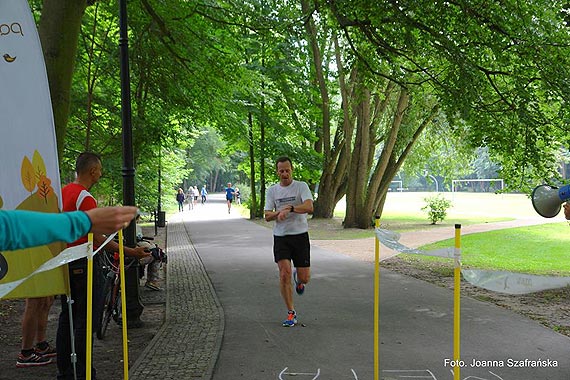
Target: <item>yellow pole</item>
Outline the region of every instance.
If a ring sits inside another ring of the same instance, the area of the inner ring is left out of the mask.
[[[93,276],[93,234],[89,232],[88,237],[88,241],[91,247],[89,255],[87,259],[87,315],[86,338],[86,380],[91,380],[92,356],[92,312]]]
[[[379,240],[377,236],[375,239],[375,259],[374,282],[374,380],[379,380],[379,289],[380,273],[379,269],[380,261],[380,249]],[[380,228],[380,218],[376,215],[375,222],[375,228]]]
[[[461,253],[461,224],[455,224],[455,242],[454,265],[454,336],[453,340],[454,350],[454,361],[455,365],[453,369],[454,371],[454,380],[460,380],[460,368],[459,364],[460,358],[460,299]]]
[[[119,230],[118,234],[119,238],[119,246],[120,268],[120,277],[121,295],[122,321],[123,343],[123,362],[124,380],[128,380],[128,371],[129,367],[128,354],[127,324],[126,301],[125,273],[124,258],[123,230]]]

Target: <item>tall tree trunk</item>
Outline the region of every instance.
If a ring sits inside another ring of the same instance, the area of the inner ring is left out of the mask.
[[[315,72],[315,79],[317,83],[321,99],[320,106],[322,114],[321,133],[325,166],[330,153],[331,146],[330,145],[330,104],[329,95],[323,68],[323,58],[318,43],[316,27],[312,15],[312,9],[310,6],[309,0],[301,0],[302,12],[305,17],[305,21],[304,25],[308,40],[311,54],[313,61],[313,65]]]
[[[433,120],[438,113],[440,108],[438,104],[436,104],[424,120],[419,125],[401,153],[397,157],[394,151],[386,169],[382,176],[378,193],[374,205],[374,215],[380,216],[382,212],[388,190],[391,182],[398,172],[417,141],[425,129]]]
[[[357,94],[358,102],[356,105],[356,137],[349,172],[350,181],[348,183],[346,198],[347,202],[346,207],[346,213],[344,223],[345,228],[359,227],[364,216],[358,214],[366,207],[366,197],[368,180],[370,171],[369,160],[370,150],[374,151],[375,147],[370,139],[371,128],[370,107],[371,92],[360,80],[357,83]]]
[[[211,192],[216,192],[217,190],[218,179],[220,170],[221,169],[217,168],[211,177],[210,182],[210,186]]]
[[[349,177],[357,179],[350,181],[347,196],[347,204],[346,217],[344,223],[345,228],[367,228],[371,227],[374,214],[379,203],[377,197],[381,182],[384,177],[394,151],[405,111],[409,103],[409,95],[406,89],[401,88],[396,110],[393,117],[391,125],[383,141],[383,148],[374,171],[370,177],[373,160],[371,155],[377,144],[375,136],[378,125],[364,124],[370,121],[364,112],[371,110],[364,104],[358,104],[364,110],[357,115],[364,119],[357,123],[358,127],[357,134],[363,137],[357,139],[355,145],[352,169]],[[374,110],[383,112],[383,108],[380,104]],[[378,120],[374,115],[373,119]],[[354,191],[351,191],[351,184]],[[368,139],[363,138],[368,135]]]
[[[248,112],[248,133],[249,137],[248,141],[249,147],[250,171],[250,186],[251,200],[250,215],[250,219],[255,219],[256,215],[257,205],[257,198],[255,182],[255,158],[253,124],[253,117],[252,112]]]
[[[265,201],[266,191],[266,172],[265,163],[266,159],[265,136],[266,117],[265,112],[265,101],[262,99],[261,106],[260,131],[260,199],[259,206],[257,209],[257,216],[262,216],[264,212]],[[265,84],[266,83],[262,82],[262,90],[266,89],[265,88]]]
[[[76,59],[78,40],[82,17],[87,6],[87,0],[71,0],[67,1],[55,0],[44,0],[38,29],[43,51],[50,88],[56,133],[59,160],[62,161],[67,124],[70,112],[70,97],[74,65]]]
[[[405,111],[409,104],[409,94],[406,88],[401,88],[397,108],[395,112],[388,138],[385,140],[383,150],[377,163],[376,168],[370,180],[369,186],[372,191],[369,192],[369,196],[367,200],[366,208],[374,212],[377,202],[376,195],[380,187],[381,182],[385,175],[394,154],[394,150],[402,123]]]
[[[92,105],[93,107],[94,92],[95,84],[97,80],[97,76],[94,72],[95,50],[95,37],[97,30],[97,19],[99,3],[98,2],[95,6],[94,19],[92,28],[90,32],[90,45],[86,48],[89,59],[88,58],[87,77],[87,94],[86,119],[85,148],[84,146],[85,151],[90,151],[91,134],[93,118]]]
[[[333,37],[337,65],[339,76],[339,84],[342,103],[341,105],[343,112],[342,126],[338,128],[335,134],[334,142],[328,158],[325,158],[325,162],[319,185],[319,194],[314,206],[313,218],[332,218],[334,215],[334,210],[337,203],[344,195],[346,191],[347,175],[350,164],[353,134],[355,121],[351,106],[351,96],[354,81],[358,74],[358,70],[355,67],[352,71],[347,85],[345,77],[345,72],[336,34]]]

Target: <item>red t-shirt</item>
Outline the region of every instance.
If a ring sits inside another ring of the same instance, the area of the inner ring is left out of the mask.
[[[97,203],[94,197],[89,193],[88,189],[81,185],[76,183],[71,183],[62,188],[62,195],[63,211],[74,211],[78,210],[87,211],[97,207]],[[79,245],[87,242],[88,240],[87,236],[84,236],[72,243],[68,243],[68,247]]]

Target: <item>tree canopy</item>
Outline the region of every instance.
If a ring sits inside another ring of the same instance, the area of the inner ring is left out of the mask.
[[[287,153],[294,160],[296,177],[319,189],[315,217],[331,217],[338,199],[347,195],[346,227],[368,228],[374,214],[381,214],[388,187],[400,170],[419,171],[427,167],[444,178],[460,175],[477,149],[485,149],[511,190],[528,190],[544,180],[556,180],[559,152],[568,146],[569,46],[567,6],[564,1],[432,1],[302,0],[291,2],[268,0],[166,2],[155,0],[129,1],[129,36],[133,117],[133,140],[137,173],[137,198],[149,210],[158,196],[157,172],[162,169],[164,192],[183,186],[207,184],[213,190],[224,181],[248,183],[252,218],[262,213],[265,186],[274,181],[274,158]],[[72,6],[58,0],[29,0],[36,12],[50,81],[63,178],[70,178],[70,164],[81,150],[93,150],[102,154],[107,175],[100,190],[109,203],[120,202],[121,142],[117,2],[78,1]]]

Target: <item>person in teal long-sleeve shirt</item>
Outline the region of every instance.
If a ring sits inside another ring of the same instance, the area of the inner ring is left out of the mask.
[[[86,212],[78,211],[59,213],[49,213],[21,210],[0,210],[0,250],[14,250],[43,245],[58,241],[72,242],[91,231],[97,233],[112,233],[129,225],[136,215],[138,208],[130,206],[122,207],[107,207],[90,210]]]

